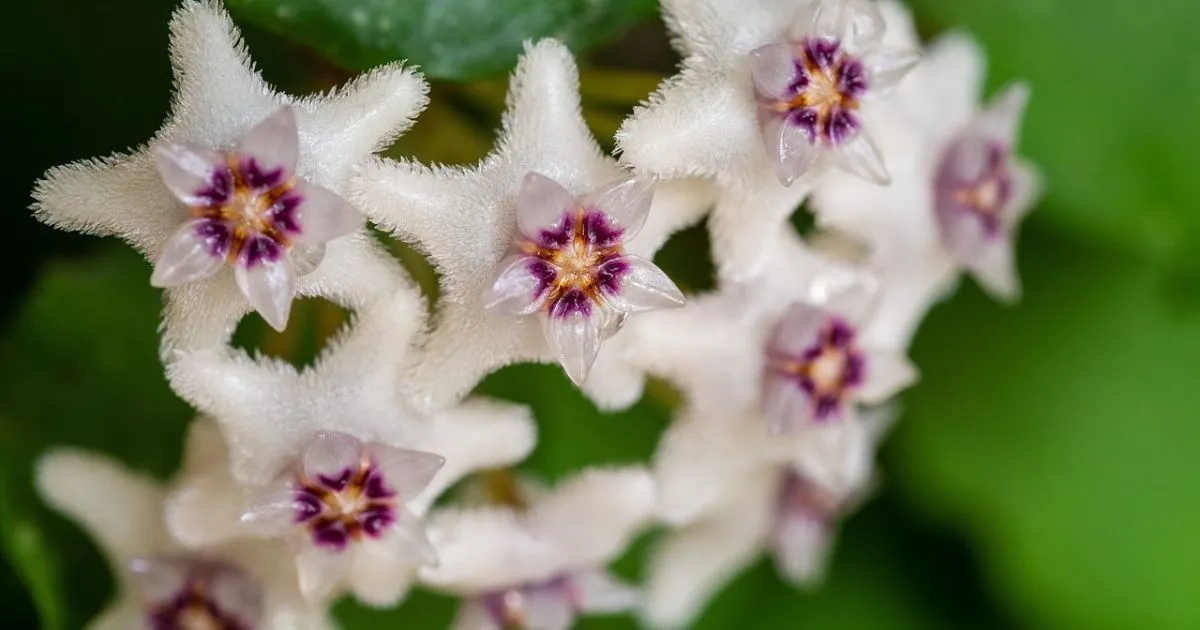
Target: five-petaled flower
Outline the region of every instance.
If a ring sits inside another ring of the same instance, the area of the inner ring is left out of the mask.
[[[369,553],[385,553],[397,562],[413,566],[436,563],[436,556],[425,535],[422,522],[404,505],[422,492],[445,462],[441,455],[364,443],[345,433],[321,432],[305,448],[298,464],[253,500],[242,517],[243,522],[263,532],[284,536],[301,548],[297,554],[301,590],[312,599],[322,598],[337,584],[350,566],[357,545],[369,539],[382,544],[371,547]]]
[[[645,222],[652,201],[652,182],[629,177],[609,184],[579,199],[554,181],[534,172],[524,178],[517,202],[518,233],[508,255],[499,264],[494,282],[484,293],[485,307],[513,314],[541,314],[548,344],[572,380],[579,385],[585,380],[604,339],[618,331],[629,313],[683,305],[684,297],[668,277],[650,261],[626,252],[623,243],[635,236]]]
[[[261,584],[251,578],[237,566],[227,562],[186,555],[161,555],[133,559],[130,563],[130,571],[146,610],[148,630],[204,629],[219,630],[253,630],[260,626],[263,606],[263,590]]]
[[[237,284],[252,306],[275,328],[282,330],[286,325],[298,274],[312,270],[324,252],[317,247],[332,239],[354,231],[363,225],[362,215],[334,193],[295,176],[299,141],[293,109],[283,107],[251,129],[234,150],[220,151],[185,142],[161,142],[151,148],[162,180],[175,196],[188,207],[191,216],[167,242],[151,276],[151,284],[160,287],[174,286],[211,276],[226,262],[234,265]],[[299,254],[303,260],[293,260],[292,253]]]

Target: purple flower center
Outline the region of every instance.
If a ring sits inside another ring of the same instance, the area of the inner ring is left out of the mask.
[[[868,90],[867,73],[861,60],[846,53],[838,39],[821,37],[808,37],[797,45],[794,61],[794,74],[783,98],[758,94],[760,104],[781,116],[790,124],[801,128],[813,144],[837,145],[851,138],[862,127],[857,111],[862,97]]]
[[[976,137],[955,141],[946,152],[940,165],[935,180],[935,211],[944,233],[951,233],[955,222],[967,216],[981,222],[986,237],[995,238],[1001,234],[1004,214],[1012,197],[1013,181],[1009,164],[1010,150],[999,142],[980,142]]]
[[[579,596],[569,575],[562,574],[543,581],[485,593],[481,598],[483,604],[489,615],[497,626],[504,629],[539,628],[536,624],[539,620],[531,618],[532,610],[530,600],[536,598],[562,598],[572,609],[579,610]]]
[[[298,478],[294,492],[294,521],[305,526],[309,531],[315,545],[341,551],[351,542],[365,537],[380,538],[396,520],[397,494],[387,483],[377,465],[368,461],[354,469],[347,468],[334,475],[320,475],[313,479]]]
[[[849,394],[863,383],[866,365],[865,357],[855,344],[856,333],[853,327],[838,317],[830,317],[821,328],[814,343],[797,356],[782,355],[769,357],[769,366],[791,380],[804,391],[813,408],[813,417],[818,421],[827,420],[839,416]]]
[[[301,232],[297,211],[303,199],[295,189],[294,179],[283,168],[265,169],[254,159],[229,153],[225,163],[214,170],[206,186],[195,193],[203,202],[191,208],[192,214],[203,221],[196,226],[197,234],[207,243],[211,255],[252,267],[262,262],[273,262],[291,246],[292,239]]]
[[[526,241],[521,245],[528,258],[528,271],[536,280],[534,299],[544,299],[545,312],[555,317],[567,317],[574,314],[591,315],[593,307],[601,304],[605,294],[612,295],[620,292],[622,280],[629,270],[629,264],[625,259],[622,245],[623,229],[617,225],[602,211],[582,208],[575,212],[564,213],[561,221],[552,228],[541,231],[536,241]]]
[[[216,595],[214,583],[222,578],[222,572],[237,571],[231,567],[200,565],[188,575],[184,584],[174,595],[165,601],[150,608],[147,612],[148,627],[152,630],[252,630],[257,623],[256,619],[244,619],[224,608]]]

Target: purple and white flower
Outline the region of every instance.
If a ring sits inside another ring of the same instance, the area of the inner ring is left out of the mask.
[[[631,178],[621,179],[579,199],[552,180],[534,172],[526,175],[517,200],[518,236],[508,255],[499,263],[494,282],[484,291],[484,307],[509,314],[526,315],[536,313],[542,315],[548,345],[575,384],[584,383],[604,339],[618,331],[627,315],[635,312],[680,306],[685,299],[670,279],[649,260],[625,252],[625,243],[639,232],[650,210],[653,182]]]
[[[227,263],[234,266],[237,284],[252,306],[276,329],[284,329],[293,298],[299,265],[310,272],[324,252],[319,247],[328,241],[354,231],[363,226],[363,216],[340,197],[295,175],[299,151],[295,115],[291,107],[283,107],[251,129],[234,150],[219,151],[189,143],[157,143],[151,148],[162,182],[186,205],[191,216],[166,242],[151,277],[152,286],[171,287],[209,277]],[[311,260],[293,261],[293,251]]]
[[[346,434],[325,432],[317,434],[305,449],[298,464],[252,501],[241,520],[260,532],[287,538],[298,548],[297,557],[301,591],[314,601],[325,597],[343,577],[360,549],[410,567],[437,562],[420,519],[405,506],[423,491],[446,461],[436,454],[364,443]]]
[[[146,612],[146,629],[151,630],[254,630],[261,627],[264,604],[263,586],[235,565],[222,561],[193,556],[174,555],[136,558],[130,562],[130,572]]]

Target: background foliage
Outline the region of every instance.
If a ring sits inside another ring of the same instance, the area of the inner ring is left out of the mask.
[[[823,628],[1193,629],[1200,627],[1200,422],[1200,398],[1194,385],[1200,345],[1200,187],[1193,176],[1200,146],[1200,50],[1191,39],[1200,6],[1189,0],[972,0],[911,0],[926,35],[959,25],[979,36],[991,54],[992,86],[1023,75],[1035,86],[1023,147],[1046,170],[1050,192],[1025,231],[1020,256],[1027,297],[1017,308],[999,308],[970,284],[932,313],[913,349],[924,380],[904,396],[906,414],[882,455],[887,484],[882,495],[847,524],[827,587],[800,595],[781,585],[766,562],[746,573],[715,601],[700,627]],[[167,389],[156,355],[158,294],[146,284],[147,265],[121,244],[56,232],[33,222],[26,210],[32,180],[48,166],[128,147],[150,136],[164,117],[169,95],[166,24],[174,3],[163,0],[10,4],[0,24],[9,163],[2,176],[0,224],[8,244],[0,253],[0,593],[6,628],[77,629],[104,604],[112,584],[102,558],[77,528],[41,507],[29,486],[30,462],[49,444],[73,444],[106,451],[135,467],[166,477],[176,464],[189,409]],[[502,104],[503,78],[527,37],[557,35],[589,55],[583,84],[590,124],[603,139],[674,64],[651,0],[227,0],[269,79],[294,92],[323,89],[374,63],[408,57],[436,80],[433,106],[394,150],[436,162],[465,163],[485,152]],[[544,438],[527,466],[552,479],[589,463],[645,459],[667,419],[671,393],[661,386],[628,412],[603,417],[551,367],[517,366],[490,377],[481,390],[534,405]],[[298,309],[294,328],[281,337],[251,319],[238,332],[239,343],[304,361],[339,320],[332,307],[314,301]],[[445,628],[454,602],[423,593],[395,612],[370,611],[346,601],[337,610],[348,627]],[[659,259],[688,289],[703,289],[711,280],[696,259],[706,246],[702,230],[692,230],[675,238]],[[636,576],[649,540],[638,544],[619,569]],[[630,628],[629,619],[594,619],[585,628]],[[409,251],[400,252],[429,287],[433,277]]]

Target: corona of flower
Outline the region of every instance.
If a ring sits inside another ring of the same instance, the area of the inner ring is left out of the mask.
[[[649,261],[626,252],[623,244],[640,230],[649,211],[652,192],[649,182],[631,178],[617,181],[579,199],[552,180],[532,172],[526,176],[516,205],[519,233],[510,255],[500,262],[494,282],[484,293],[486,307],[522,315],[538,312],[543,317],[547,342],[573,381],[579,384],[585,380],[604,338],[616,332],[631,312],[683,305],[683,297],[671,280]]]
[[[233,564],[198,557],[180,556],[152,556],[132,560],[129,566],[139,593],[147,611],[147,629],[152,630],[202,629],[221,630],[253,630],[260,627],[263,610],[263,587]]]
[[[250,130],[234,150],[219,151],[188,143],[157,143],[152,150],[162,180],[175,196],[188,207],[192,217],[168,240],[151,276],[151,284],[160,287],[174,286],[211,276],[225,263],[234,264],[236,282],[253,307],[275,328],[284,329],[294,294],[297,271],[310,271],[324,252],[316,247],[362,226],[362,216],[337,195],[294,175],[298,156],[298,139],[294,112],[285,106]],[[309,260],[292,261],[294,246],[306,247]]]

